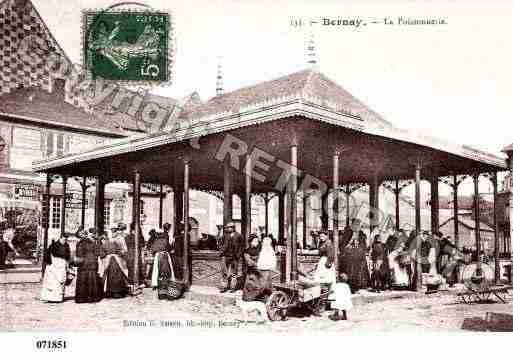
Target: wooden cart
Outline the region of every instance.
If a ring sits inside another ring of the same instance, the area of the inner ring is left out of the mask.
[[[270,320],[274,321],[287,319],[288,311],[290,308],[298,306],[305,306],[313,311],[317,311],[324,300],[326,300],[329,292],[319,285],[308,285],[298,281],[292,281],[287,283],[273,284],[274,290],[267,300],[266,305],[267,310]]]

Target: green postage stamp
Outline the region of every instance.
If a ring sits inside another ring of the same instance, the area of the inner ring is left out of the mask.
[[[171,18],[169,13],[153,11],[126,11],[88,10],[83,12],[83,44],[84,66],[90,73],[93,79],[100,78],[121,82],[152,83],[170,82],[171,78],[172,52],[170,47],[172,32]]]

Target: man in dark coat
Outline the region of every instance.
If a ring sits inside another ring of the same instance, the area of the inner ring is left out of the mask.
[[[220,254],[222,266],[221,292],[226,292],[229,287],[229,282],[231,277],[238,274],[238,266],[244,250],[245,248],[244,238],[240,233],[236,232],[234,223],[230,222],[225,227],[225,232],[222,245],[220,250]]]

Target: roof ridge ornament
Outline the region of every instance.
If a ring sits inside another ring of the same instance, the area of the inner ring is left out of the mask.
[[[313,27],[312,23],[310,23],[310,37],[308,42],[307,51],[307,62],[308,68],[314,71],[318,72],[319,70],[318,59],[314,34]]]
[[[216,96],[220,96],[224,94],[223,82],[222,67],[222,59],[219,55],[217,69],[216,88]]]

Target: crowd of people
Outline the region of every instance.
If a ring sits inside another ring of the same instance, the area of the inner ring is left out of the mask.
[[[367,236],[361,229],[361,222],[357,219],[353,219],[350,227],[345,229],[341,234],[339,245],[340,258],[339,263],[339,271],[347,274],[352,293],[362,289],[371,288],[378,292],[387,289],[411,288],[416,282],[417,271],[416,266],[419,261],[423,277],[440,282],[445,282],[452,286],[457,281],[457,265],[462,259],[461,255],[449,236],[445,236],[439,231],[432,233],[425,231],[419,233],[402,229],[377,232],[371,235],[371,240],[368,240]]]
[[[97,233],[95,229],[79,230],[75,235],[79,239],[74,252],[70,247],[65,236],[52,243],[43,255],[46,266],[40,300],[48,302],[63,302],[66,285],[72,281],[71,268],[76,267],[76,283],[75,302],[80,303],[91,303],[107,298],[124,298],[137,286],[135,267],[139,269],[137,276],[143,284],[158,290],[158,299],[177,299],[167,294],[171,282],[185,282],[183,265],[184,247],[184,225],[180,226],[174,235],[170,235],[171,225],[167,223],[163,226],[163,231],[150,230],[147,242],[141,234],[139,242],[135,238],[135,226],[131,224],[129,232],[125,224],[121,223],[111,229],[111,236],[106,233]],[[432,233],[401,230],[374,232],[369,239],[362,229],[359,219],[353,219],[350,226],[339,233],[338,261],[339,267],[335,268],[335,250],[331,232],[318,231],[316,241],[320,259],[312,275],[307,275],[298,267],[299,282],[310,285],[319,285],[328,295],[328,303],[334,311],[329,317],[333,320],[347,320],[347,311],[352,308],[351,295],[362,289],[372,289],[377,292],[388,289],[411,288],[416,282],[416,266],[419,260],[423,275],[441,278],[449,284],[455,284],[459,252],[448,237],[439,232]],[[264,233],[250,235],[248,241],[236,231],[234,223],[228,223],[217,240],[221,262],[220,292],[242,290],[242,301],[264,301],[273,291],[272,277],[274,272],[279,272],[275,239]]]
[[[151,231],[147,242],[141,234],[140,241],[135,240],[135,225],[131,224],[128,233],[126,224],[120,223],[115,227],[111,229],[111,237],[106,232],[98,233],[93,227],[87,231],[81,228],[75,235],[78,240],[74,252],[69,244],[67,236],[62,236],[59,240],[53,241],[44,253],[45,269],[40,300],[47,302],[60,302],[64,300],[65,287],[76,277],[75,302],[80,303],[90,303],[97,302],[105,298],[123,298],[138,286],[135,269],[137,261],[138,278],[148,286],[158,289],[168,280],[182,280],[183,232],[175,236],[170,236],[171,225],[167,223],[163,226],[163,232]],[[138,257],[136,258],[135,252],[136,242],[138,246]],[[73,268],[77,268],[74,276]]]

